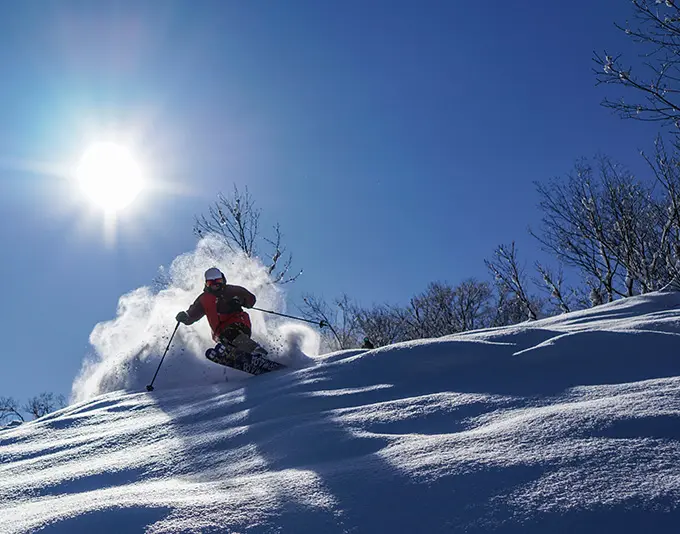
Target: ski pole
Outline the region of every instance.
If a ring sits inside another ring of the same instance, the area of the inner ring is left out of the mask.
[[[256,307],[252,307],[251,309],[271,314],[289,318],[310,323],[315,324],[322,328],[326,326],[329,326],[327,322],[322,320],[323,321],[316,321],[294,316],[273,311],[269,310],[261,309]]]
[[[150,392],[154,390],[153,385],[164,359],[171,345],[173,339],[178,329],[180,323],[178,320],[176,326],[171,336],[168,344],[163,355],[156,371],[150,384],[146,386],[146,390]]]

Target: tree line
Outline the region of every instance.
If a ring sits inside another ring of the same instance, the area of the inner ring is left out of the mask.
[[[433,282],[403,305],[387,304],[361,306],[346,294],[329,301],[312,294],[305,295],[298,308],[305,318],[330,325],[322,333],[326,350],[357,348],[365,336],[378,346],[415,339],[436,337],[482,328],[503,326],[576,310],[659,289],[679,277],[680,241],[680,159],[676,148],[668,150],[660,136],[651,154],[642,154],[647,173],[639,177],[624,166],[605,156],[579,160],[567,175],[535,184],[541,218],[540,226],[528,231],[555,262],[553,266],[534,262],[529,272],[514,243],[499,245],[485,262],[490,280],[469,278],[457,284],[441,281]],[[232,249],[263,260],[274,275],[272,283],[286,284],[297,279],[301,271],[289,276],[292,257],[288,255],[282,265],[282,236],[279,225],[274,226],[275,240],[264,240],[273,247],[271,257],[258,253],[254,245],[260,236],[258,227],[250,220],[261,215],[250,193],[235,189],[232,196],[220,196],[211,211],[213,217],[225,218],[227,224],[212,224],[205,218],[197,219],[195,231],[199,237],[208,232],[219,235]],[[565,282],[565,270],[579,283],[571,286]],[[240,205],[249,207],[239,212],[233,208]],[[233,228],[250,229],[234,232]]]
[[[36,419],[54,411],[65,407],[67,403],[64,395],[56,395],[50,392],[44,392],[30,398],[22,405],[11,397],[0,397],[0,426],[4,425],[12,421],[16,421],[25,422],[26,418],[25,415],[31,416]]]

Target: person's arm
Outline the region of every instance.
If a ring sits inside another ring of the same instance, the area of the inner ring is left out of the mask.
[[[177,315],[176,319],[181,322],[187,325],[190,325],[201,319],[205,315],[205,311],[201,301],[201,296],[199,296],[186,312],[181,312]]]
[[[251,308],[255,305],[256,301],[256,296],[243,287],[239,286],[234,286],[234,291],[239,300],[243,306],[247,308]]]

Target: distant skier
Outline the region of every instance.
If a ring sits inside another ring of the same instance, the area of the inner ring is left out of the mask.
[[[373,349],[375,348],[373,344],[368,337],[365,337],[363,341],[363,344],[361,348],[366,349]]]
[[[250,291],[240,286],[227,284],[226,277],[219,269],[212,267],[205,272],[205,287],[203,292],[188,309],[177,314],[176,320],[186,325],[191,325],[206,315],[211,328],[213,337],[216,342],[226,345],[240,344],[239,336],[244,335],[249,339],[252,334],[252,328],[249,316],[241,307],[251,308],[256,302],[256,297]]]

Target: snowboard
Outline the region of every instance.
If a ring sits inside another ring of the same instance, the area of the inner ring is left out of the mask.
[[[206,358],[218,364],[246,372],[253,375],[258,375],[285,368],[283,364],[268,359],[266,350],[246,336],[239,336],[230,344],[226,345],[219,343],[213,348],[207,350],[205,354]]]

